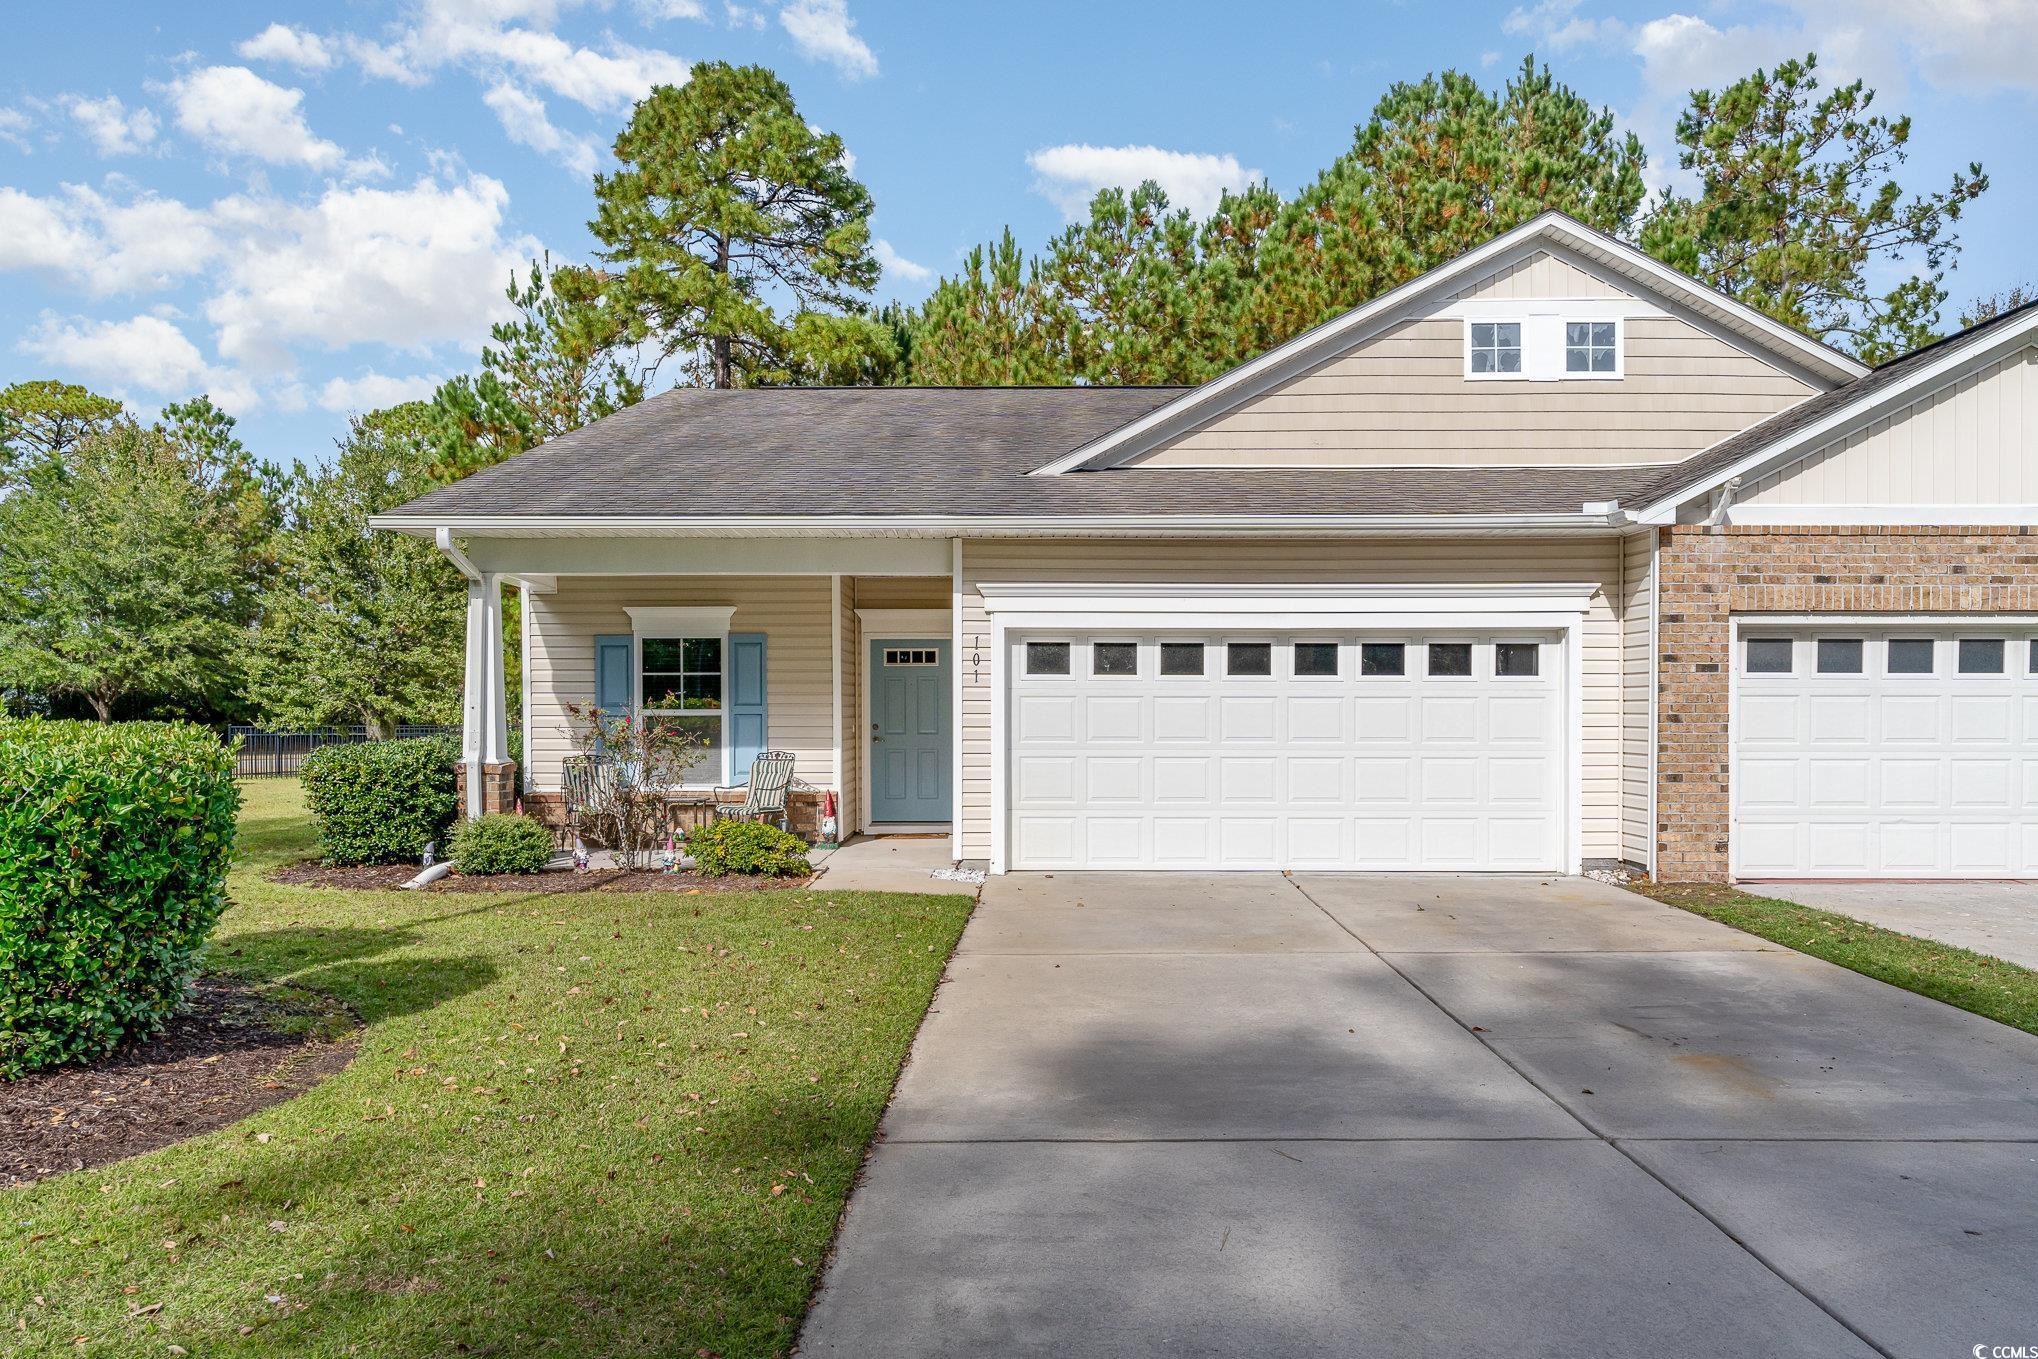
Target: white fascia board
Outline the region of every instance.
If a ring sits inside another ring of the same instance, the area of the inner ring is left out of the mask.
[[[919,639],[948,638],[950,631],[950,609],[943,608],[855,608],[861,634],[866,638]]]
[[[1823,375],[1832,386],[1866,374],[1866,366],[1670,269],[1631,246],[1556,212],[1547,212],[1353,310],[1318,325],[1257,358],[1034,470],[1030,475],[1059,475],[1081,467],[1110,465],[1148,450],[1225,409],[1251,398],[1401,320],[1428,297],[1554,245],[1596,262],[1697,311],[1714,311],[1731,318],[1789,363]]]
[[[1803,526],[1967,525],[1976,526],[2028,527],[2038,523],[2038,504],[1996,505],[1749,505],[1738,502],[1729,513],[1729,523],[1748,525]]]
[[[986,612],[1076,620],[1105,615],[1135,615],[1154,620],[1178,620],[1182,626],[1203,625],[1217,618],[1306,619],[1320,622],[1382,619],[1583,614],[1600,587],[1594,583],[1513,582],[1485,585],[1447,584],[1149,584],[1145,583],[979,582]]]
[[[633,632],[640,636],[725,636],[729,633],[735,606],[625,606],[624,612],[631,618]]]
[[[1679,506],[1709,494],[1732,479],[1767,474],[1820,449],[1885,413],[1914,403],[1935,388],[1956,381],[1968,371],[1993,363],[2005,353],[2031,343],[2038,334],[2038,311],[2034,311],[1983,342],[1954,347],[1935,361],[1923,364],[1915,374],[1873,392],[1864,400],[1842,404],[1822,418],[1709,475],[1635,511],[1637,522],[1656,524],[1674,523]],[[1700,450],[1692,458],[1704,457],[1708,450]]]
[[[910,516],[788,516],[724,518],[665,516],[377,516],[369,521],[372,528],[431,538],[439,532],[503,539],[677,538],[777,540],[801,538],[928,538],[1038,536],[1302,536],[1380,533],[1588,532],[1613,526],[1606,515],[1576,513],[1379,515],[1323,514],[1197,514]]]

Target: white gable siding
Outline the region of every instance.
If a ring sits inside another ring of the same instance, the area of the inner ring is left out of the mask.
[[[1620,289],[1574,263],[1545,251],[1534,255],[1484,277],[1453,295],[1453,301],[1476,300],[1566,298],[1617,298],[1629,296]]]
[[[1911,512],[1930,506],[2038,506],[2038,347],[2012,354],[1891,413],[1855,433],[1763,476],[1742,490],[1737,505],[1775,511],[1787,521],[1790,507],[1896,507]]]
[[[1147,465],[1300,466],[1630,465],[1674,463],[1815,393],[1812,385],[1745,347],[1558,254],[1542,252],[1481,278],[1424,314],[1406,319],[1272,390],[1244,402],[1136,461]],[[1619,380],[1473,381],[1465,377],[1465,311],[1500,316],[1509,301],[1579,304],[1583,313],[1622,316],[1625,376]]]

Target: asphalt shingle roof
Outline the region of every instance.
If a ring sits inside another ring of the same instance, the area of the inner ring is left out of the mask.
[[[1341,514],[1576,513],[1586,500],[1621,498],[1662,471],[1660,467],[1597,468],[1118,469],[1033,478],[1026,473],[1178,396],[1183,388],[812,388],[670,391],[410,503],[395,512],[406,516],[901,515]]]
[[[1303,515],[1575,514],[1589,500],[1645,505],[1705,479],[2033,310],[2032,303],[1884,365],[1846,385],[1802,402],[1678,464],[1598,467],[1118,468],[1035,477],[1027,473],[1146,413],[1188,390],[1178,387],[678,389],[670,391],[418,499],[393,513],[421,517],[916,515],[944,516]]]

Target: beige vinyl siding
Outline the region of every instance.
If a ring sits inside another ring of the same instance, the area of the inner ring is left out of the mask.
[[[1464,376],[1464,322],[1455,318],[1418,318],[1392,327],[1354,350],[1224,414],[1139,461],[1148,465],[1607,465],[1675,462],[1813,393],[1808,384],[1680,319],[1661,315],[1624,320],[1625,376],[1619,380],[1473,381]]]
[[[1621,744],[1622,814],[1622,858],[1634,864],[1648,865],[1653,825],[1653,745],[1655,686],[1655,530],[1629,536],[1623,540],[1621,572],[1620,619],[1622,646]]]
[[[632,632],[627,606],[734,606],[731,632],[760,632],[767,636],[767,736],[772,747],[794,751],[797,776],[819,787],[838,787],[834,758],[830,576],[776,576],[772,577],[560,577],[556,593],[531,595],[529,685],[530,727],[526,734],[526,755],[533,791],[557,790],[561,759],[573,751],[567,704],[594,698],[594,637]]]
[[[857,577],[857,607],[899,609],[947,609],[951,607],[949,577],[865,577]]]
[[[838,789],[840,833],[845,836],[862,825],[862,760],[864,723],[861,698],[863,642],[856,610],[863,603],[860,598],[868,582],[844,576],[840,583],[840,609],[842,682],[842,726],[839,736],[844,768]]]
[[[1585,621],[1583,649],[1583,853],[1586,858],[1620,858],[1622,839],[1622,636],[1614,611],[1621,576],[1618,540],[1456,540],[1273,540],[1254,542],[1217,540],[965,541],[963,553],[964,645],[990,651],[990,626],[977,585],[984,581],[1133,583],[1475,583],[1589,581],[1600,584]],[[962,709],[964,858],[987,858],[991,850],[992,717],[993,664],[976,671],[964,670]]]
[[[1629,296],[1626,292],[1573,262],[1545,251],[1514,263],[1482,278],[1452,296],[1454,301],[1571,298],[1618,298]]]
[[[1767,507],[1820,506],[2038,505],[2038,347],[2008,356],[1887,415],[1854,434],[1764,476],[1740,493],[1739,504]]]

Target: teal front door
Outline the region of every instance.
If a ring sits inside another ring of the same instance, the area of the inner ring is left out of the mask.
[[[949,642],[945,640],[875,639],[869,643],[871,818],[874,822],[948,822],[951,818],[951,703]]]

